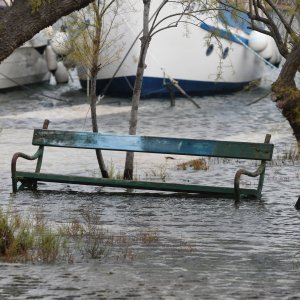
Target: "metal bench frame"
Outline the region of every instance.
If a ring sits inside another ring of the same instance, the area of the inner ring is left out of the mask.
[[[33,136],[33,145],[39,146],[37,152],[32,156],[19,152],[15,153],[11,161],[12,183],[13,193],[25,188],[32,189],[37,189],[37,182],[40,181],[114,187],[136,189],[166,191],[190,193],[199,193],[205,196],[217,195],[224,197],[235,197],[236,201],[239,201],[241,197],[249,197],[260,198],[263,186],[266,164],[266,162],[271,160],[274,145],[269,143],[271,135],[267,134],[264,143],[253,143],[222,141],[155,137],[101,134],[89,132],[80,132],[68,131],[48,130],[49,120],[44,120],[43,129],[35,129]],[[229,158],[260,160],[261,162],[258,168],[253,172],[242,169],[238,170],[235,175],[233,187],[224,187],[193,185],[158,182],[126,180],[121,180],[106,178],[98,178],[56,174],[40,173],[43,160],[44,146],[56,147],[88,149],[96,149],[118,151],[127,151],[153,153],[186,155]],[[16,164],[19,157],[29,160],[37,160],[35,172],[24,172],[16,170]],[[259,177],[257,189],[248,189],[240,188],[240,179],[243,174],[252,177]],[[18,188],[18,182],[22,183]]]

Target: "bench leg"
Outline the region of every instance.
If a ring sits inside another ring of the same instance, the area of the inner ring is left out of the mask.
[[[243,172],[246,170],[241,169],[237,171],[235,175],[234,184],[235,197],[235,201],[237,204],[240,200],[240,190],[239,186],[240,180],[241,175],[245,173]]]
[[[36,190],[37,188],[37,181],[35,180],[29,180],[31,179],[25,180],[20,180],[21,184],[18,188],[18,181],[20,181],[16,178],[12,177],[12,191],[13,193],[17,193],[17,192],[25,189]]]
[[[16,178],[12,177],[12,192],[15,193],[16,193],[18,189],[17,186],[17,182],[18,182]]]

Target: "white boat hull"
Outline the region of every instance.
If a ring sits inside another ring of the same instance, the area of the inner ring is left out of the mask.
[[[0,64],[0,89],[10,88],[30,84],[37,83],[45,81],[49,81],[51,75],[48,69],[47,64],[44,53],[42,54],[33,47],[21,47],[16,50]]]
[[[169,95],[169,90],[165,84],[169,80],[165,80],[167,74],[177,81],[181,87],[190,95],[203,95],[234,92],[240,90],[251,82],[260,79],[263,73],[265,63],[253,50],[247,47],[248,35],[239,29],[234,28],[234,34],[221,36],[218,41],[213,38],[208,44],[209,29],[215,27],[212,22],[210,26],[203,22],[204,26],[189,26],[182,24],[177,27],[162,31],[155,35],[151,41],[146,60],[147,69],[145,69],[141,97],[159,97]],[[133,13],[129,17],[122,19],[124,30],[122,37],[114,42],[116,49],[120,49],[120,59],[100,70],[97,79],[97,92],[115,96],[131,96],[134,84],[140,47],[140,43],[138,39],[116,74],[115,73],[120,63],[142,28],[141,10]],[[84,88],[88,86],[86,69],[78,67],[78,72],[81,83]],[[213,51],[207,56],[208,45],[213,45]],[[154,9],[162,1],[153,1]],[[172,88],[175,93],[180,93],[176,89]],[[101,62],[101,55],[99,61]]]

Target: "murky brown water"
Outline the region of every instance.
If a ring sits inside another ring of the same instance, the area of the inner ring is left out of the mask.
[[[141,103],[139,127],[139,134],[214,139],[239,140],[261,142],[266,133],[271,133],[275,149],[275,160],[267,169],[262,201],[243,201],[237,210],[231,199],[201,199],[191,196],[127,195],[123,193],[98,193],[99,188],[51,184],[41,184],[38,192],[22,192],[11,196],[10,160],[14,152],[21,151],[31,154],[36,150],[31,144],[32,128],[41,126],[45,118],[51,119],[50,129],[75,130],[89,129],[90,123],[86,117],[88,106],[75,83],[69,86],[34,86],[31,91],[11,91],[0,95],[0,202],[3,208],[10,203],[25,213],[36,207],[42,208],[49,220],[57,224],[66,222],[86,208],[98,211],[105,227],[114,232],[134,233],[141,230],[153,230],[158,233],[159,242],[150,246],[134,247],[135,259],[121,262],[111,258],[100,261],[76,257],[74,264],[12,264],[0,263],[0,299],[300,299],[300,238],[299,233],[300,215],[293,207],[300,193],[299,184],[300,172],[299,161],[283,160],[279,158],[290,149],[294,141],[290,128],[270,100],[266,99],[252,105],[247,105],[268,91],[269,82],[265,81],[261,88],[228,96],[197,98],[201,111],[184,99],[178,100],[175,108],[170,108],[168,101],[148,100]],[[209,161],[209,171],[177,170],[176,166],[183,158],[166,160],[164,156],[154,155],[137,155],[137,176],[144,178],[159,178],[164,177],[168,180],[204,181],[208,184],[232,185],[235,170],[245,164],[254,170],[255,164],[241,161]],[[93,151],[53,149],[46,149],[43,170],[47,172],[55,172],[91,175],[98,173]],[[127,132],[130,105],[129,101],[106,98],[98,108],[100,128],[105,132]],[[123,170],[124,154],[103,152],[108,165],[112,164],[117,172]],[[47,99],[39,93],[49,94],[67,100],[69,104]],[[20,168],[29,170],[33,163],[20,161]],[[255,183],[246,177],[242,183],[247,186]]]

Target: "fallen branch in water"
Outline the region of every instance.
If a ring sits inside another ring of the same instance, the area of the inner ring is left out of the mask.
[[[271,92],[268,92],[268,93],[260,97],[252,102],[246,105],[249,106],[258,102],[265,98],[271,94]]]

